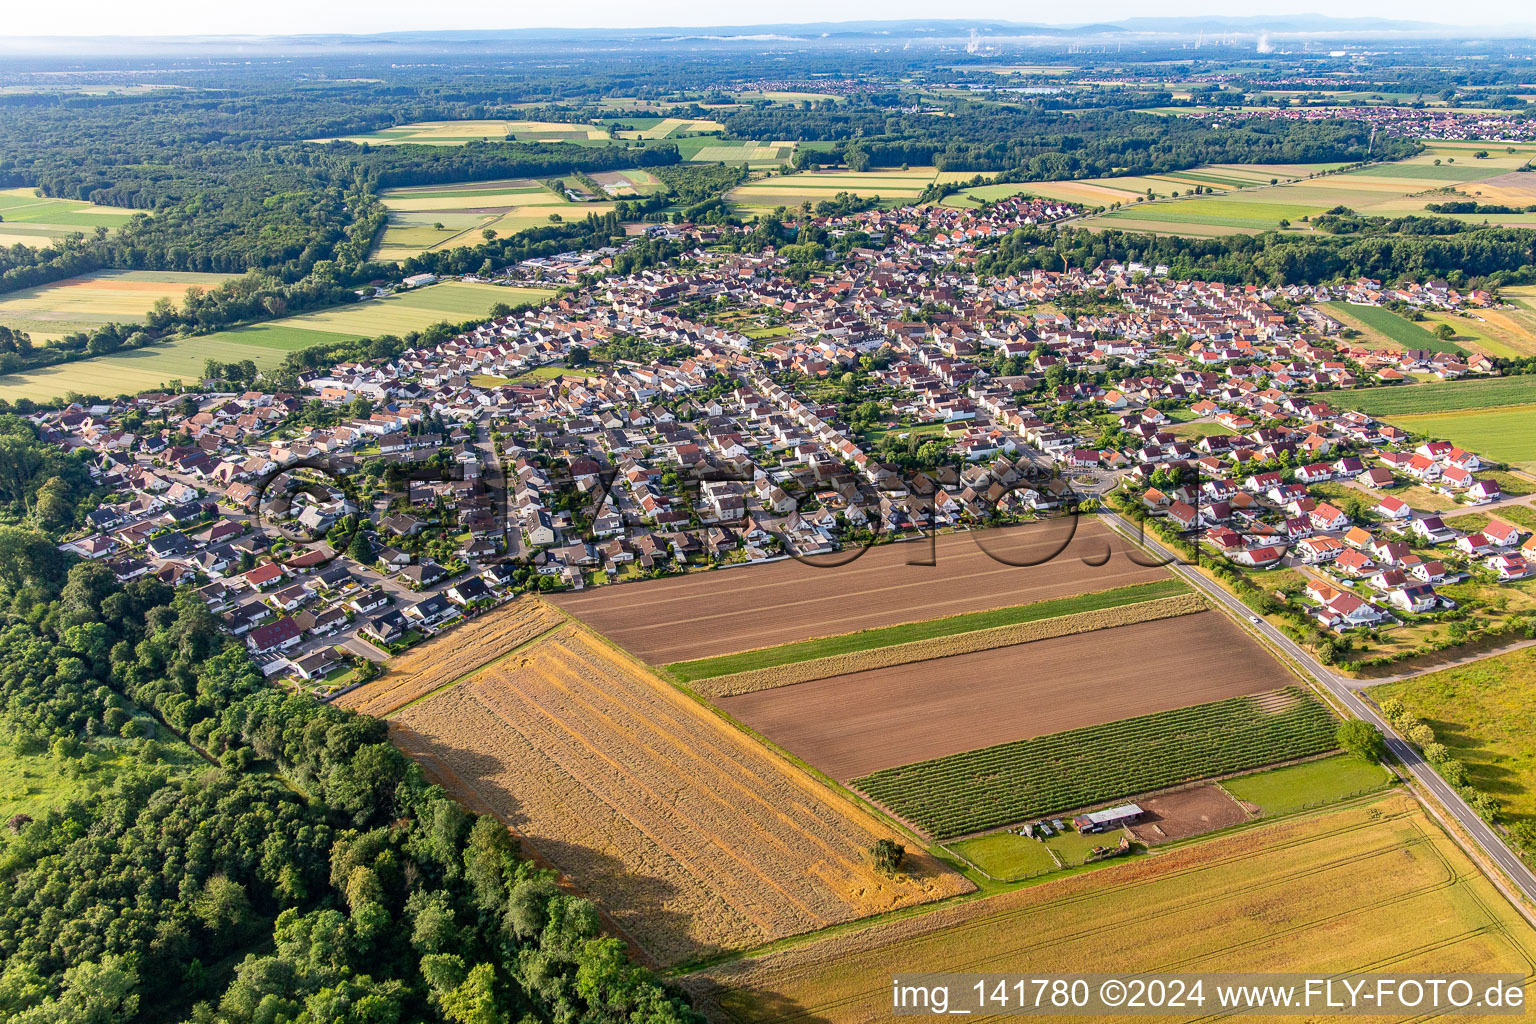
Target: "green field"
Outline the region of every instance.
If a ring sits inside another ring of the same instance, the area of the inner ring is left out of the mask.
[[[806,171],[788,175],[773,175],[741,185],[729,192],[727,198],[733,206],[746,209],[769,210],[779,206],[795,207],[808,200],[812,204],[831,199],[839,192],[891,202],[912,202],[934,181],[936,172],[932,167],[905,169],[873,169],[861,172],[845,170]]]
[[[682,683],[749,670],[790,664],[837,655],[986,629],[1132,604],[1186,593],[1187,587],[1178,580],[1168,579],[1054,600],[873,629],[722,656],[670,664],[663,668]]]
[[[961,841],[952,846],[953,851],[974,864],[989,876],[1001,881],[1012,881],[1056,870],[1058,865],[1050,850],[1043,841],[1006,832]]]
[[[1471,162],[1464,150],[1431,144],[1432,148],[1406,160],[1311,178],[1302,178],[1277,185],[1140,204],[1133,193],[1101,194],[1097,206],[1116,201],[1126,205],[1084,222],[1087,226],[1191,235],[1204,235],[1281,230],[1281,219],[1289,222],[1288,231],[1311,231],[1307,221],[1339,205],[1372,217],[1424,212],[1426,203],[1445,198],[1435,190],[1462,188],[1470,182],[1507,173],[1525,161],[1520,153]],[[1167,194],[1154,186],[1154,196]],[[1467,162],[1452,163],[1458,156]]]
[[[1273,179],[1283,182],[1296,181],[1310,174],[1337,168],[1339,163],[1311,164],[1205,165],[1190,169],[1150,175],[1105,177],[1075,180],[996,184],[970,187],[945,199],[945,205],[958,206],[975,205],[978,200],[992,201],[1020,194],[1059,200],[1090,208],[1105,207],[1118,203],[1136,206],[1138,198],[1166,199],[1174,193],[1187,194],[1197,185],[1209,187],[1217,193],[1210,201],[1218,200],[1223,193],[1265,186]],[[939,181],[957,180],[946,173]],[[959,180],[969,179],[970,174],[960,174]]]
[[[1408,385],[1400,385],[1327,393],[1319,397],[1333,405],[1361,411],[1373,416],[1385,416],[1475,410],[1536,403],[1536,376],[1527,375]]]
[[[109,323],[141,323],[157,300],[164,297],[179,305],[189,288],[213,289],[236,275],[164,271],[137,271],[105,270],[0,295],[0,323],[29,334],[36,345]]]
[[[1274,693],[1223,700],[1004,744],[880,771],[854,781],[852,785],[921,830],[941,839],[1002,826],[1029,818],[1092,805],[1209,776],[1234,772],[1333,749],[1336,723],[1328,709],[1300,687],[1291,687]]]
[[[1390,422],[1411,431],[1446,440],[1485,457],[1528,471],[1536,470],[1536,404],[1477,410],[1392,416]]]
[[[33,188],[0,189],[0,248],[16,244],[37,247],[77,232],[90,233],[97,227],[119,228],[140,210],[97,205],[82,201],[39,197]]]
[[[260,369],[280,365],[287,352],[315,345],[388,334],[400,336],[442,322],[457,323],[484,316],[497,302],[512,306],[542,300],[549,291],[460,282],[447,282],[378,299],[289,317],[257,325],[171,341],[131,351],[77,361],[0,377],[0,398],[46,400],[73,392],[109,396],[155,389],[175,380],[200,380],[208,358],[228,362],[252,359]]]
[[[566,219],[581,219],[592,213],[603,215],[615,209],[611,202],[573,202],[538,180],[528,179],[511,179],[496,181],[470,182],[384,190],[380,197],[390,216],[373,256],[382,260],[403,260],[427,251],[482,244],[486,229],[503,236],[551,223],[551,214]],[[631,171],[616,174],[647,174]],[[631,195],[639,192],[631,185]]]
[[[722,139],[716,136],[697,136],[668,140],[676,145],[684,160],[695,162],[724,162],[734,164],[747,164],[754,167],[781,165],[792,159],[798,144],[791,140],[765,142],[759,141]]]
[[[1465,350],[1452,342],[1441,340],[1420,324],[1408,320],[1389,309],[1382,307],[1350,304],[1342,301],[1330,301],[1321,305],[1349,326],[1355,326],[1354,321],[1406,349],[1420,349],[1436,352],[1465,354]]]
[[[1536,649],[1529,648],[1371,688],[1369,694],[1377,703],[1394,696],[1433,729],[1436,741],[1445,745],[1467,768],[1471,785],[1499,800],[1507,812],[1522,818],[1536,818],[1536,730],[1531,729],[1531,708],[1536,702]]]
[[[1351,755],[1339,755],[1227,780],[1220,785],[1236,799],[1257,805],[1262,816],[1273,816],[1337,801],[1357,794],[1381,789],[1389,784],[1389,777],[1383,768]]]

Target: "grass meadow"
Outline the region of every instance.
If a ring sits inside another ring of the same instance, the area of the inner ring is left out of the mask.
[[[1485,409],[1393,416],[1390,422],[1405,429],[1443,439],[1481,455],[1527,471],[1536,471],[1536,404]]]

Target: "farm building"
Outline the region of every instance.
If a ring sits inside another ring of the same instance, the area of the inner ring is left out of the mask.
[[[1081,833],[1094,833],[1112,830],[1136,822],[1144,812],[1137,804],[1126,804],[1073,817],[1073,825]]]

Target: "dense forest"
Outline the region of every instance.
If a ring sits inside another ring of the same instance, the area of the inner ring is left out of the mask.
[[[384,722],[267,689],[240,644],[224,635],[197,596],[146,578],[121,585],[97,562],[65,563],[48,528],[68,524],[94,495],[80,463],[37,439],[26,421],[0,416],[0,506],[12,524],[0,526],[0,734],[16,753],[43,752],[85,774],[106,748],[127,756],[91,794],[38,816],[14,816],[0,844],[0,1018],[27,1024],[129,1024],[133,1022],[368,1024],[432,1020],[471,1024],[502,1021],[693,1023],[694,1012],[650,972],[631,963],[623,943],[604,935],[594,906],[557,888],[553,876],[523,859],[501,822],[466,812],[389,742]]]

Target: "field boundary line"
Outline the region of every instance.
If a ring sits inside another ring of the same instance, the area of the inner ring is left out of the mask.
[[[568,622],[562,621],[556,623],[546,630],[520,643],[426,693],[418,696],[394,709],[383,717],[388,720],[419,703],[429,700],[447,691],[500,662],[545,639],[555,632],[568,626]]]

